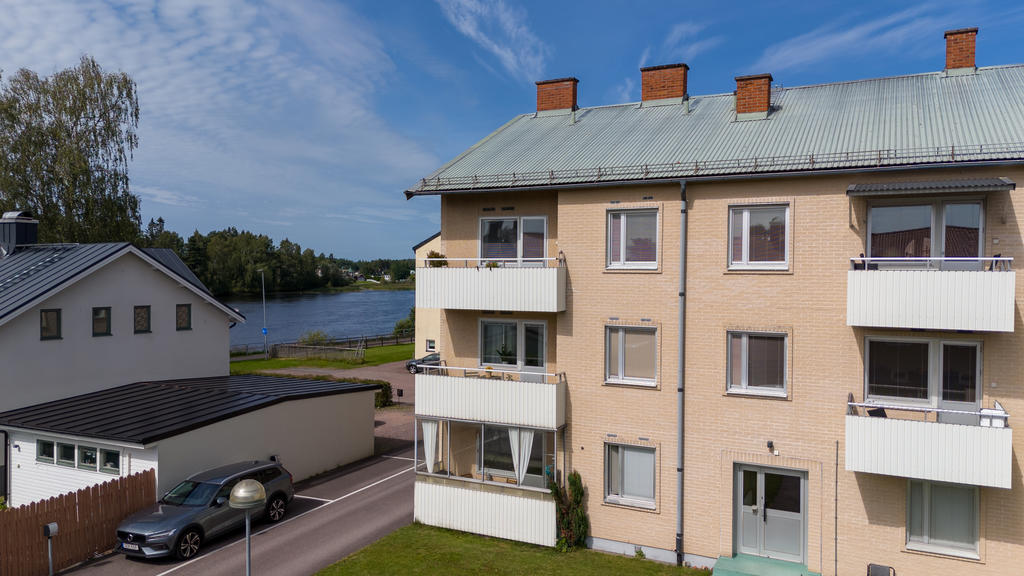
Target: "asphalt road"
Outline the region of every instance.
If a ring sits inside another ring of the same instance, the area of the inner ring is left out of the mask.
[[[413,511],[412,447],[385,456],[374,456],[321,477],[300,483],[285,520],[275,525],[259,524],[253,525],[252,552],[252,575],[307,576],[339,560],[412,521]],[[244,574],[245,553],[243,529],[204,544],[204,551],[192,561],[181,563],[165,560],[135,560],[120,554],[111,554],[64,573],[76,576],[211,576]]]

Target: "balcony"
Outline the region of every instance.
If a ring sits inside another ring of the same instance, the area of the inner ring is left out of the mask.
[[[416,268],[416,308],[431,308],[525,312],[561,312],[565,310],[567,275],[564,260],[555,258],[520,260],[507,260],[457,259],[422,259],[424,266]]]
[[[484,484],[475,484],[417,474],[414,493],[414,519],[424,524],[546,546],[554,546],[556,542],[556,512],[555,503],[548,491],[535,491]]]
[[[495,423],[553,430],[565,425],[565,402],[566,386],[564,374],[554,374],[473,368],[439,367],[424,367],[425,372],[416,376],[415,414],[419,416]]]
[[[1015,315],[1015,274],[1011,267],[1013,258],[851,258],[852,268],[848,273],[847,300],[847,326],[892,328],[1013,332]]]
[[[999,410],[989,409],[973,412],[849,402],[845,425],[845,470],[944,482],[1009,489],[1011,484],[1012,461],[1012,429],[1006,426],[1007,414]],[[973,420],[981,425],[962,424],[940,421],[944,420]],[[866,409],[877,416],[860,415]]]

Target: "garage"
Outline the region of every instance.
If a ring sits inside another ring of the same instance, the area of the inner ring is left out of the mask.
[[[151,468],[157,470],[157,491],[160,495],[194,472],[237,461],[276,459],[286,467],[298,481],[372,455],[374,436],[374,395],[380,385],[247,375],[135,383],[0,413],[0,434],[7,433],[11,452],[7,461],[10,505],[19,506]]]

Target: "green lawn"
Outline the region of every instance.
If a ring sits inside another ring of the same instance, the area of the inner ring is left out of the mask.
[[[402,344],[398,345],[368,348],[365,352],[364,361],[360,363],[344,361],[309,359],[289,359],[249,360],[230,362],[230,374],[250,374],[272,369],[303,367],[332,368],[345,369],[368,366],[374,366],[386,363],[401,361],[412,359],[414,352],[414,344]]]
[[[400,529],[343,560],[319,572],[317,576],[336,576],[373,574],[418,575],[510,575],[561,574],[580,576],[624,574],[639,575],[706,576],[709,572],[667,565],[651,561],[607,554],[590,550],[581,550],[570,553],[559,553],[553,549],[516,542],[479,536],[416,524]]]

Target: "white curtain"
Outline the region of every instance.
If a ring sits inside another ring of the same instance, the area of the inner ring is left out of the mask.
[[[519,429],[511,428],[509,431],[509,439],[514,469],[518,484],[522,484],[527,471],[532,453],[534,431],[530,429]]]
[[[424,454],[428,473],[433,473],[437,457],[437,432],[439,422],[435,420],[422,420]]]

